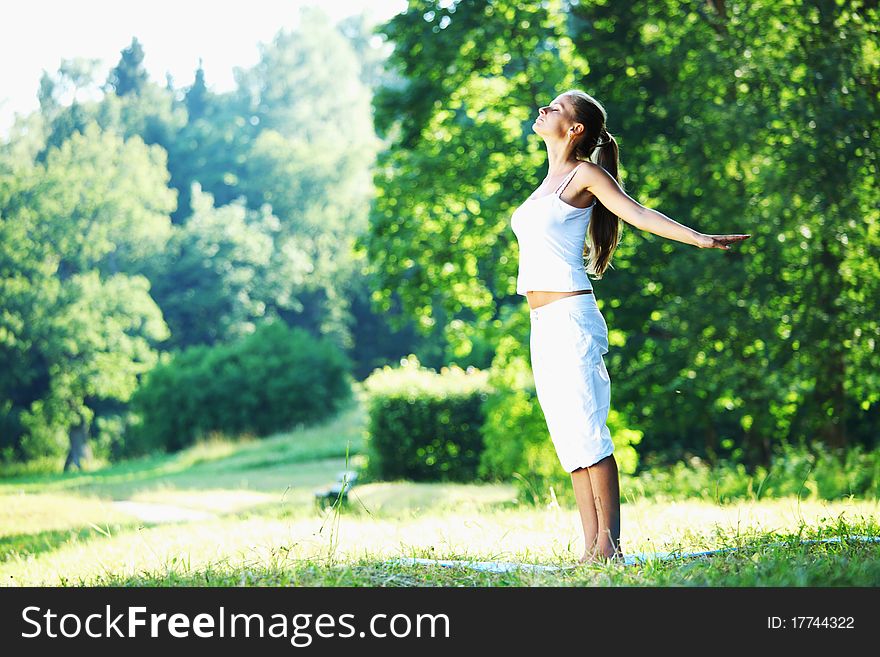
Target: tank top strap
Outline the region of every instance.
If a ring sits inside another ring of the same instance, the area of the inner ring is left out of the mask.
[[[577,170],[582,164],[582,162],[572,169],[572,170],[566,177],[557,189],[556,188],[555,194],[561,195],[569,183],[573,178]]]

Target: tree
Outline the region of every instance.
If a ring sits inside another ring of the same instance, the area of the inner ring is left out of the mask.
[[[77,131],[83,132],[89,119],[86,103],[80,101],[78,95],[94,86],[94,76],[100,60],[77,57],[72,59],[63,59],[56,74],[52,76],[44,71],[40,80],[39,101],[42,114],[48,127],[48,131],[43,150],[36,156],[39,161],[43,160],[49,148],[59,146],[72,134]]]
[[[3,162],[0,173],[0,305],[5,310],[0,316],[0,425],[4,427],[5,456],[30,457],[55,454],[68,447],[67,467],[80,464],[97,402],[104,399],[127,400],[137,385],[138,378],[157,361],[156,343],[168,338],[168,330],[151,296],[147,279],[132,272],[163,247],[171,226],[168,215],[174,204],[174,192],[168,189],[164,152],[136,138],[126,142],[90,123],[83,133],[76,133],[60,147],[48,150],[44,163]]]
[[[297,281],[286,279],[287,289],[282,292],[273,288],[269,280],[276,280],[269,271],[272,265],[277,263],[277,252],[272,228],[278,226],[278,220],[270,214],[248,211],[241,201],[221,207],[215,207],[211,195],[201,191],[196,183],[192,194],[194,211],[184,226],[176,227],[167,248],[150,262],[148,276],[153,283],[151,294],[162,309],[163,315],[171,330],[171,338],[165,345],[168,350],[181,350],[193,345],[212,345],[236,340],[253,332],[256,320],[264,317],[269,300],[284,293],[288,294]],[[278,278],[291,273],[289,269]]]
[[[122,97],[130,94],[139,95],[148,82],[149,76],[143,64],[144,56],[143,48],[137,38],[133,37],[130,46],[123,50],[118,64],[110,72],[106,83],[109,90],[113,91],[116,95]]]
[[[189,120],[193,121],[203,116],[205,113],[208,100],[208,94],[201,57],[199,60],[199,66],[195,74],[194,82],[186,92],[184,99],[188,114]]]
[[[537,107],[551,98],[553,89],[573,86],[577,75],[588,70],[587,62],[574,51],[560,2],[522,3],[504,1],[492,3],[411,2],[407,11],[391,19],[381,31],[395,47],[388,64],[403,82],[376,91],[374,113],[379,134],[387,140],[388,147],[380,156],[376,174],[377,198],[372,208],[370,230],[356,244],[381,282],[373,297],[381,311],[391,308],[392,294],[399,295],[405,315],[415,316],[423,333],[435,331],[448,338],[455,356],[466,358],[475,340],[496,341],[511,331],[509,304],[515,288],[516,262],[510,246],[513,237],[506,218],[538,180],[543,151],[527,131]]]
[[[749,232],[753,238],[733,252],[701,251],[626,227],[613,266],[596,287],[614,347],[607,361],[616,383],[615,404],[646,437],[641,447],[677,456],[690,452],[765,462],[775,444],[784,439],[820,440],[832,446],[877,440],[877,325],[878,191],[873,179],[877,161],[878,65],[873,28],[879,14],[873,3],[815,0],[795,6],[776,3],[581,2],[453,3],[421,0],[381,29],[395,47],[389,63],[404,82],[379,90],[373,103],[378,128],[391,144],[380,157],[369,233],[358,243],[381,284],[373,299],[382,310],[396,294],[425,330],[445,333],[456,356],[466,357],[478,337],[519,336],[525,357],[526,324],[522,298],[513,296],[517,257],[509,221],[511,211],[539,182],[546,150],[529,128],[537,107],[568,87],[581,87],[594,94],[609,111],[609,130],[620,137],[623,176],[629,193],[641,202],[705,233]]]

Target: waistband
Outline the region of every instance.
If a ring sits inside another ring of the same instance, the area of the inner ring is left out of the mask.
[[[595,298],[595,293],[590,293],[574,295],[561,298],[534,309],[530,309],[530,316],[533,321],[540,319],[564,315],[572,311],[586,309],[590,308],[599,310],[597,302]]]

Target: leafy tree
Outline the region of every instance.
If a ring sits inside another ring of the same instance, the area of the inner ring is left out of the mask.
[[[76,465],[87,452],[87,438],[96,404],[105,399],[126,400],[134,390],[139,376],[156,362],[155,344],[168,337],[167,328],[153,299],[146,278],[128,273],[162,248],[170,230],[168,215],[174,203],[174,192],[168,189],[164,152],[135,138],[126,142],[90,123],[84,133],[77,132],[59,148],[49,150],[43,163],[4,162],[0,169],[0,352],[0,418],[5,456],[29,457],[55,454],[68,446],[67,466]]]
[[[205,114],[208,97],[208,90],[206,85],[204,71],[200,57],[198,70],[196,70],[194,82],[187,90],[184,99],[189,119],[191,122],[199,118]]]
[[[83,132],[88,122],[95,122],[104,131],[115,131],[124,138],[138,136],[148,144],[158,144],[168,151],[176,141],[177,134],[186,121],[186,111],[182,108],[176,108],[174,93],[146,80],[139,84],[137,92],[124,94],[106,93],[98,100],[78,100],[79,91],[94,87],[94,68],[99,61],[79,59],[64,60],[54,76],[44,72],[40,84],[40,113],[47,126],[47,138],[36,158],[42,162],[49,149],[59,147],[76,132]],[[111,91],[112,85],[104,84],[104,91]],[[68,104],[65,99],[72,95],[72,101]],[[175,180],[172,170],[172,185]]]
[[[190,346],[230,341],[251,333],[255,327],[254,320],[264,316],[268,298],[278,294],[268,283],[270,269],[275,251],[273,228],[279,221],[270,214],[249,211],[239,202],[216,208],[210,194],[201,191],[196,183],[194,191],[194,213],[183,227],[176,227],[168,247],[149,263],[148,276],[153,283],[152,292],[171,330],[172,338],[165,347],[177,350]],[[285,292],[290,295],[291,282]]]
[[[78,57],[70,59],[63,59],[56,74],[52,76],[44,71],[41,78],[38,96],[42,114],[48,127],[43,150],[36,156],[41,162],[50,148],[59,146],[72,134],[77,131],[83,132],[89,119],[88,102],[80,102],[78,97],[83,90],[87,90],[95,84],[94,76],[101,60]]]
[[[411,2],[407,11],[391,19],[381,30],[395,47],[388,64],[405,83],[377,90],[373,106],[378,131],[390,145],[380,156],[376,173],[377,197],[371,213],[371,230],[357,243],[382,283],[373,295],[379,309],[390,309],[392,294],[399,295],[406,314],[413,313],[425,334],[436,330],[446,337],[456,358],[466,357],[476,341],[496,341],[509,332],[517,263],[510,246],[512,238],[507,219],[512,210],[538,182],[543,147],[526,136],[537,106],[544,104],[556,88],[574,86],[575,74],[589,70],[586,62],[574,51],[560,2],[524,3],[502,1],[493,3]]]
[[[52,454],[70,444],[63,469],[81,465],[81,460],[90,454],[88,443],[89,431],[95,418],[94,407],[101,400],[128,400],[137,387],[140,377],[158,362],[158,355],[152,344],[168,337],[168,331],[158,308],[149,294],[149,283],[143,276],[131,277],[118,273],[103,281],[99,273],[94,270],[83,274],[76,273],[62,283],[56,279],[46,281],[53,302],[42,309],[48,316],[38,344],[34,344],[47,368],[48,390],[20,413],[20,421],[27,434],[22,437],[20,449],[28,457]]]
[[[385,62],[387,58],[389,49],[387,43],[377,31],[377,26],[373,24],[366,13],[361,13],[350,16],[340,21],[336,27],[349,43],[354,52],[359,65],[359,78],[364,85],[371,89],[376,89],[384,85],[392,84],[396,78],[392,72],[386,69]]]
[[[237,70],[239,108],[247,108],[250,122],[259,126],[237,171],[236,189],[246,197],[249,208],[257,209],[268,203],[281,223],[279,238],[288,256],[308,261],[310,269],[298,296],[290,302],[280,296],[271,310],[291,324],[311,324],[323,334],[333,335],[343,344],[350,340],[345,320],[349,301],[345,294],[346,281],[361,274],[351,249],[355,238],[366,229],[369,201],[373,193],[371,171],[379,145],[371,122],[370,93],[360,79],[361,66],[350,43],[319,9],[302,8],[300,26],[294,31],[279,31],[272,43],[262,47],[260,61],[249,70]]]
[[[110,71],[107,81],[107,87],[120,97],[131,94],[139,95],[148,82],[149,75],[143,64],[144,56],[143,48],[137,38],[133,37],[131,45],[122,51],[119,63]]]
[[[95,299],[122,275],[141,285],[140,275],[149,279],[148,296],[157,303],[173,333],[143,332],[146,339],[172,351],[197,342],[208,344],[246,334],[259,319],[274,316],[324,336],[352,351],[359,376],[412,348],[411,325],[396,333],[387,330],[387,314],[374,314],[366,304],[374,286],[351,247],[355,237],[366,229],[373,163],[379,144],[371,123],[369,83],[380,76],[380,51],[362,19],[334,27],[319,11],[306,10],[300,27],[265,46],[262,60],[253,69],[239,71],[239,90],[219,95],[208,91],[201,69],[187,94],[151,83],[142,67],[143,51],[135,38],[104,86],[104,97],[92,99],[95,66],[87,60],[64,60],[58,71],[42,75],[39,112],[19,120],[8,143],[0,144],[0,169],[9,201],[0,206],[4,231],[22,234],[6,243],[22,257],[10,258],[2,286],[8,332],[0,336],[8,376],[0,387],[0,441],[17,456],[55,453],[95,432],[95,413],[122,413],[129,397],[122,387],[111,399],[91,395],[94,355],[83,355],[60,385],[51,359],[71,356],[54,343],[66,320],[50,331],[81,299]],[[129,310],[100,307],[102,312],[142,312],[151,302],[132,287]],[[97,354],[114,340],[104,334],[82,338],[89,354]],[[135,151],[146,152],[159,169],[143,165]],[[160,170],[169,175],[160,186],[153,174]],[[34,338],[22,326],[43,327]],[[291,62],[298,62],[303,70],[291,71]],[[109,318],[109,329],[120,324]]]
[[[877,423],[867,411],[876,400],[871,385],[877,367],[865,367],[874,358],[867,342],[856,347],[859,335],[877,335],[877,325],[866,321],[860,295],[877,283],[860,265],[843,265],[844,252],[854,264],[876,261],[876,200],[867,173],[878,146],[868,135],[877,115],[877,97],[867,83],[879,63],[870,54],[864,12],[877,14],[862,3],[817,2],[797,5],[772,3],[714,3],[685,12],[674,2],[611,8],[599,5],[579,7],[578,50],[603,57],[602,71],[590,85],[607,91],[632,145],[624,151],[632,183],[643,199],[705,232],[749,232],[754,236],[742,249],[731,253],[700,252],[681,257],[688,248],[648,235],[635,251],[624,251],[620,266],[636,273],[629,286],[619,277],[609,277],[608,286],[621,303],[608,314],[627,337],[619,363],[629,409],[662,444],[740,455],[766,462],[775,444],[788,436],[843,446],[853,437],[872,442]]]
[[[836,447],[854,439],[875,441],[878,427],[876,288],[878,251],[876,171],[879,59],[872,30],[878,12],[873,3],[821,0],[799,3],[556,2],[453,3],[418,0],[381,28],[395,48],[389,62],[404,82],[379,90],[373,104],[378,127],[391,146],[380,155],[370,232],[359,243],[381,285],[373,300],[383,309],[396,294],[423,330],[445,333],[455,357],[467,357],[481,338],[518,334],[525,359],[528,324],[522,298],[514,295],[517,255],[508,217],[543,175],[544,145],[529,129],[537,107],[565,88],[581,86],[601,100],[609,111],[610,131],[621,138],[622,175],[633,198],[705,233],[748,232],[754,237],[733,252],[704,251],[626,227],[611,270],[595,285],[615,346],[608,358],[615,384],[615,404],[646,437],[641,446],[676,456],[688,451],[766,461],[775,444],[785,438],[819,440]]]

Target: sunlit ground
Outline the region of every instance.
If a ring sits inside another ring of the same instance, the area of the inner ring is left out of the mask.
[[[704,501],[658,501],[624,495],[621,521],[623,550],[628,554],[742,547],[741,553],[696,566],[685,562],[623,567],[611,564],[584,567],[566,573],[490,575],[446,568],[402,567],[386,563],[397,557],[523,562],[532,564],[573,565],[584,550],[577,509],[517,504],[513,486],[388,482],[357,485],[343,510],[319,509],[313,492],[333,482],[346,467],[345,438],[362,418],[349,414],[297,441],[289,435],[235,445],[204,445],[177,455],[69,477],[39,477],[0,484],[0,577],[5,586],[108,584],[147,585],[332,584],[361,585],[498,585],[619,583],[637,585],[739,583],[812,584],[825,581],[874,586],[880,583],[880,545],[772,548],[778,540],[877,533],[878,501],[851,499],[827,501],[792,498],[717,504]]]
[[[402,484],[367,484],[357,491],[357,509],[336,514],[329,510],[322,513],[298,491],[282,500],[250,491],[164,491],[135,496],[138,501],[217,513],[212,519],[152,524],[139,522],[137,516],[119,511],[114,503],[94,498],[72,498],[35,494],[5,495],[0,499],[2,524],[0,531],[0,575],[6,585],[54,585],[88,583],[100,576],[134,577],[143,572],[163,573],[170,569],[182,573],[232,565],[238,568],[283,568],[301,562],[340,564],[407,556],[555,564],[574,563],[583,550],[577,513],[575,509],[509,507],[512,490],[503,486],[426,485]],[[839,520],[858,521],[877,517],[877,501],[807,502],[787,499],[716,506],[702,502],[658,503],[644,500],[622,505],[622,543],[627,553],[680,550],[693,551],[756,543],[766,534],[795,535],[801,527],[826,527]]]

